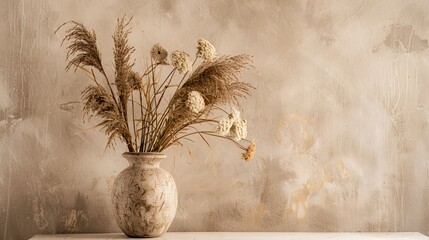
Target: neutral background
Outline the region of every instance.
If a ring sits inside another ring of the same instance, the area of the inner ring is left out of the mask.
[[[130,42],[136,46],[136,71],[147,58],[150,47],[158,41],[171,51],[176,49],[194,53],[197,39],[203,37],[211,41],[220,55],[246,53],[253,54],[255,69],[246,72],[242,77],[257,88],[253,97],[243,103],[244,116],[248,119],[250,138],[256,138],[258,151],[252,162],[242,161],[238,150],[226,142],[211,141],[211,149],[201,142],[167,151],[169,158],[162,165],[176,178],[179,194],[179,207],[170,231],[416,231],[429,234],[429,49],[429,1],[325,1],[321,0],[303,1],[112,1],[0,0],[0,239],[26,239],[36,233],[91,232],[119,231],[113,219],[110,198],[110,190],[115,177],[128,164],[120,155],[126,148],[118,144],[115,150],[105,150],[106,137],[97,130],[84,131],[96,122],[82,122],[81,105],[64,103],[80,100],[80,92],[88,81],[83,74],[64,73],[64,49],[59,46],[64,32],[54,35],[54,30],[64,21],[77,20],[96,31],[104,62],[112,74],[112,34],[117,18],[126,14],[134,17]]]

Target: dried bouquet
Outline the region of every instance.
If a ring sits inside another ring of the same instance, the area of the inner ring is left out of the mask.
[[[114,74],[111,80],[102,61],[101,54],[96,43],[96,35],[94,31],[90,31],[82,24],[74,21],[68,22],[59,27],[70,25],[62,42],[68,42],[66,58],[68,62],[66,69],[81,70],[87,74],[93,83],[85,88],[82,92],[83,108],[85,115],[89,117],[96,116],[101,120],[96,126],[101,127],[108,136],[107,147],[112,146],[116,139],[126,143],[129,152],[160,152],[175,144],[182,145],[182,140],[191,140],[190,135],[198,135],[208,144],[206,136],[220,137],[231,141],[245,152],[242,155],[245,160],[250,160],[255,152],[255,140],[249,141],[245,139],[247,135],[247,122],[240,117],[240,113],[231,106],[239,106],[239,98],[245,97],[250,94],[251,85],[239,80],[241,71],[251,66],[251,59],[249,55],[225,56],[217,56],[214,46],[208,41],[204,39],[199,39],[195,58],[192,62],[190,55],[181,51],[173,51],[168,62],[169,52],[159,44],[155,44],[150,51],[150,59],[145,70],[140,73],[134,69],[135,63],[131,56],[136,49],[128,44],[128,36],[131,32],[130,23],[131,19],[118,19],[116,28],[113,35],[114,47]],[[205,123],[216,124],[211,130],[202,130],[200,126]],[[226,116],[219,121],[215,114],[221,113]],[[225,111],[224,106],[229,106],[232,111]],[[194,65],[198,62],[202,62],[193,71]],[[168,74],[161,74],[166,67]],[[242,139],[247,145],[240,144]]]

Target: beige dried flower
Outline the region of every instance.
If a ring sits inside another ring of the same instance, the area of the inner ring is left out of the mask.
[[[232,112],[228,115],[228,117],[220,121],[217,127],[215,132],[219,135],[224,136],[231,136],[234,140],[238,141],[247,137],[247,122],[246,120],[242,120],[240,116],[240,112],[234,108],[232,108]]]
[[[187,53],[179,51],[173,51],[171,55],[171,64],[182,74],[183,74],[189,71],[191,67],[190,58],[190,57]]]
[[[241,121],[240,111],[236,110],[238,109],[232,108],[232,112],[229,114],[230,115],[228,116],[234,120],[234,122],[238,122]]]
[[[248,161],[252,160],[256,151],[256,141],[254,140],[252,140],[250,145],[248,147],[245,153],[242,154],[242,158],[247,161]]]
[[[228,117],[224,119],[223,119],[220,121],[219,122],[216,128],[216,129],[215,133],[221,136],[226,136],[230,134],[230,130],[234,122],[232,118]]]
[[[230,131],[232,136],[234,140],[239,141],[242,139],[245,139],[247,136],[247,121],[245,120],[241,120],[239,121],[235,121],[231,127]]]
[[[158,43],[156,43],[151,49],[150,53],[152,58],[154,61],[154,63],[159,64],[167,65],[168,64],[167,62],[168,54],[167,50]]]
[[[200,57],[206,61],[210,61],[214,59],[216,56],[216,51],[214,46],[208,41],[202,38],[201,37],[198,41],[197,52],[197,56]]]
[[[185,103],[186,107],[192,112],[194,113],[198,113],[202,111],[205,107],[205,103],[203,98],[201,94],[197,91],[192,91],[188,93],[188,97]]]

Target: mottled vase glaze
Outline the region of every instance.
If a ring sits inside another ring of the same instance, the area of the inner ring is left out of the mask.
[[[121,155],[129,161],[130,166],[122,171],[116,178],[114,184],[112,194],[112,200],[114,208],[114,213],[116,221],[122,231],[129,237],[156,237],[161,235],[167,231],[174,218],[178,204],[177,191],[174,179],[166,170],[162,169],[159,165],[162,160],[166,158],[166,155],[159,153],[125,153]]]

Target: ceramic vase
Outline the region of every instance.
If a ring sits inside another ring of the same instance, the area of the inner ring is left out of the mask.
[[[156,237],[161,235],[167,231],[173,220],[176,212],[178,202],[177,191],[174,179],[168,172],[160,167],[160,162],[166,158],[166,155],[159,153],[124,153],[122,156],[129,161],[129,166],[120,173],[115,180],[112,193],[112,200],[115,219],[121,230],[129,237]]]

